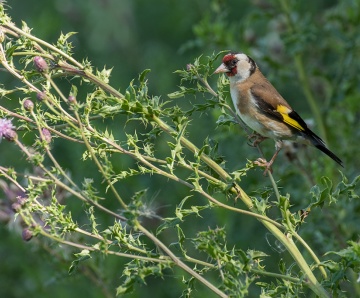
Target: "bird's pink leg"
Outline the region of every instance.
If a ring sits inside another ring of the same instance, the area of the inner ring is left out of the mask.
[[[248,145],[249,145],[253,147],[257,147],[260,143],[266,139],[268,138],[266,137],[265,137],[255,132],[254,133],[248,136]]]
[[[264,176],[266,176],[266,175],[269,170],[272,174],[272,169],[271,167],[275,160],[278,154],[282,148],[283,143],[280,141],[276,141],[276,142],[275,146],[276,150],[273,156],[269,162],[261,158],[257,159],[254,163],[259,166],[264,167],[265,167]]]

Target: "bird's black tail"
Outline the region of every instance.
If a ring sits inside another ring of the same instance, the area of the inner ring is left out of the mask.
[[[324,141],[309,129],[308,130],[306,133],[307,140],[308,138],[314,146],[330,157],[336,162],[343,167],[344,167],[342,160],[338,157],[326,147],[326,145]]]
[[[326,147],[323,145],[315,145],[316,149],[317,148],[326,154],[339,164],[340,166],[344,167],[342,160],[338,157]]]

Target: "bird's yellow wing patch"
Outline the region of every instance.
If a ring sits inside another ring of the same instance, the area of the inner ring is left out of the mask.
[[[276,111],[280,113],[282,116],[285,123],[301,131],[305,131],[305,127],[304,127],[296,120],[291,117],[291,115],[293,111],[283,105],[278,105],[276,109]]]

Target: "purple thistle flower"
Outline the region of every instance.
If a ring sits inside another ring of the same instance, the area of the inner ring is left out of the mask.
[[[0,118],[0,141],[4,136],[4,138],[8,138],[8,137],[13,135],[14,133],[15,126],[13,125],[11,120],[6,119],[2,118],[1,120]]]

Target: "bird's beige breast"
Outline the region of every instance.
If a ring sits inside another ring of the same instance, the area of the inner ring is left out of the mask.
[[[231,97],[235,108],[237,113],[245,124],[253,130],[263,136],[274,139],[291,139],[293,134],[290,128],[285,124],[277,120],[270,118],[265,114],[260,112],[258,104],[256,100],[251,93],[251,86],[247,86],[246,82],[235,86],[231,86]]]

